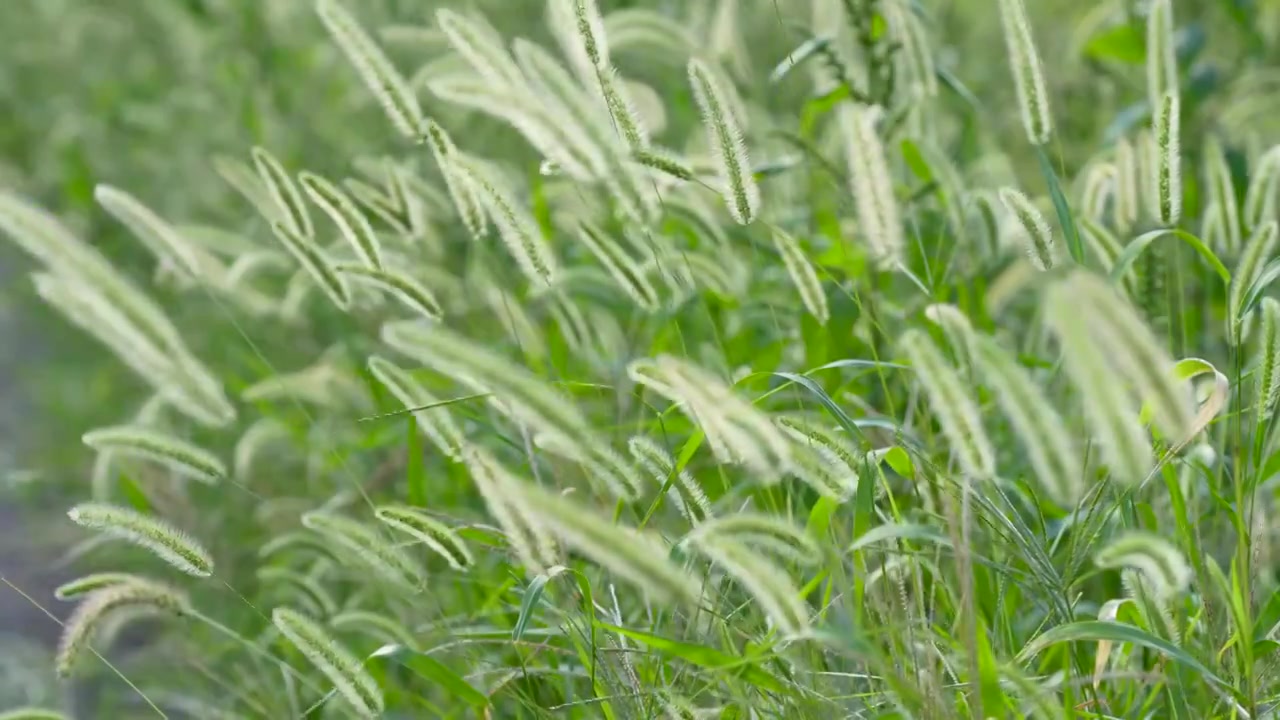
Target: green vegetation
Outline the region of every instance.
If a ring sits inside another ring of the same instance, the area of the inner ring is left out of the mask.
[[[971,0],[427,1],[381,0],[7,0],[0,14],[0,213],[7,292],[47,355],[18,372],[37,417],[4,443],[29,468],[6,484],[55,544],[68,544],[79,577],[38,592],[5,580],[2,590],[64,618],[63,638],[47,670],[70,687],[96,686],[89,717],[250,718],[1270,718],[1280,711],[1280,583],[1276,565],[1280,443],[1273,418],[1280,392],[1280,301],[1274,298],[1280,218],[1280,3],[1273,0]],[[28,694],[8,717],[62,717]],[[147,642],[123,653],[124,634],[141,626]]]

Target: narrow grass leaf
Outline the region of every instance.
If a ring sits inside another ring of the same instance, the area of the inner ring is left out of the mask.
[[[710,647],[664,637],[648,632],[597,622],[599,628],[622,635],[638,642],[665,656],[682,660],[695,666],[714,671],[725,671],[738,676],[760,689],[778,693],[786,691],[780,680],[760,667],[760,658],[734,656]]]
[[[1097,621],[1076,622],[1053,627],[1038,636],[1019,651],[1018,658],[1020,662],[1026,662],[1053,645],[1064,642],[1081,641],[1095,642],[1106,640],[1116,643],[1129,643],[1150,649],[1197,672],[1202,677],[1221,689],[1226,689],[1230,686],[1207,666],[1184,649],[1141,628],[1126,623]]]

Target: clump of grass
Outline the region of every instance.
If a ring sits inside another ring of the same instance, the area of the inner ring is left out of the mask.
[[[1275,663],[1277,400],[1280,394],[1275,91],[1269,78],[1275,8],[1248,2],[1221,14],[1163,0],[1117,8],[1085,3],[912,3],[899,0],[518,3],[478,0],[422,11],[411,3],[237,1],[92,5],[15,0],[22,23],[0,23],[1,90],[0,232],[20,249],[6,310],[31,297],[55,310],[24,327],[72,326],[94,340],[86,346],[48,332],[50,353],[21,374],[35,408],[57,414],[4,424],[35,473],[11,473],[14,495],[70,507],[68,563],[81,569],[51,596],[75,602],[55,668],[88,680],[94,652],[107,661],[98,716],[614,718],[1268,718],[1280,689]],[[172,613],[200,622],[155,625],[141,651],[118,654],[120,631]],[[147,578],[174,569],[175,587]]]

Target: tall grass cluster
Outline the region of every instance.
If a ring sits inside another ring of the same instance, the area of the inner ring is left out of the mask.
[[[449,3],[343,0],[196,0],[118,5],[82,0],[9,0],[0,98],[12,105],[10,157],[0,165],[0,228],[25,279],[12,292],[75,333],[30,381],[46,417],[35,424],[26,490],[62,499],[77,579],[25,600],[63,619],[51,676],[103,685],[96,717],[239,718],[1270,718],[1280,716],[1279,438],[1273,421],[1280,392],[1280,210],[1280,2],[716,0],[689,3],[556,0]],[[144,649],[115,652],[123,630],[150,621]],[[0,718],[64,717],[61,709],[31,707]]]

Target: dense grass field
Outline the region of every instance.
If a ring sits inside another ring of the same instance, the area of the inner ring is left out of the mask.
[[[0,568],[0,605],[59,627],[56,648],[0,656],[0,718],[485,718],[569,719],[1096,718],[1280,718],[1280,440],[1273,421],[1280,398],[1280,81],[1280,3],[1275,0],[127,0],[5,0],[0,12],[0,309],[5,322],[0,498],[14,517],[0,550],[67,574],[56,588]]]

